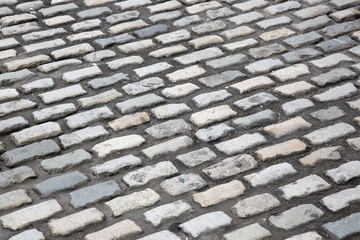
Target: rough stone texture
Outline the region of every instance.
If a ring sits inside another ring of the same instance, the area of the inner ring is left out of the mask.
[[[142,230],[134,221],[127,219],[126,219],[122,221],[114,224],[99,231],[92,233],[86,235],[84,239],[87,240],[100,240],[98,239],[105,240],[120,239],[132,236],[142,232]]]
[[[327,207],[327,208],[333,212],[336,212],[340,210],[349,206],[353,203],[359,201],[359,196],[360,186],[358,186],[354,188],[349,188],[335,193],[327,196],[321,199],[321,203]]]
[[[301,141],[297,139],[293,139],[285,142],[280,143],[266,147],[260,149],[256,151],[255,152],[261,160],[265,161],[271,159],[288,156],[297,153],[305,151],[307,147],[307,145]]]
[[[333,106],[326,109],[322,109],[311,113],[311,116],[321,121],[322,122],[334,120],[342,117],[346,115],[346,114],[341,108],[334,106]]]
[[[162,189],[170,195],[173,196],[177,196],[193,190],[197,190],[207,186],[207,182],[198,175],[196,174],[190,173],[188,174],[183,174],[173,178],[163,181],[160,185]]]
[[[352,179],[360,176],[360,172],[357,170],[359,169],[358,166],[360,165],[360,161],[351,161],[346,163],[345,163],[336,168],[326,171],[326,175],[332,179],[335,182],[339,184],[343,184]]]
[[[276,113],[271,110],[267,109],[268,110],[261,111],[257,113],[253,114],[233,120],[232,122],[237,128],[242,129],[247,129],[267,124],[276,121],[277,117]]]
[[[143,165],[141,159],[132,155],[129,155],[125,156],[107,161],[101,164],[96,165],[90,168],[95,175],[99,176],[106,175],[110,175],[118,173],[121,169],[134,167],[139,165]]]
[[[16,190],[5,193],[0,195],[0,210],[4,210],[13,208],[21,206],[24,204],[33,202],[32,201],[32,200],[24,189],[18,189],[20,190]]]
[[[195,134],[197,138],[205,142],[208,142],[216,140],[227,135],[232,131],[235,129],[225,124],[221,123],[222,124],[216,125],[206,129],[202,129],[198,130]]]
[[[271,136],[277,138],[294,133],[295,132],[302,129],[306,129],[312,127],[312,126],[313,125],[306,121],[301,117],[297,117],[293,118],[277,124],[269,125],[263,128],[264,131]]]
[[[129,115],[126,115],[123,117],[113,120],[108,123],[110,127],[111,127],[113,131],[117,131],[135,126],[140,125],[142,124],[150,121],[150,118],[148,114],[144,112],[141,112],[133,114]]]
[[[199,127],[200,127],[213,123],[228,119],[238,114],[227,105],[223,105],[221,106],[211,108],[195,113],[191,115],[190,120],[191,122]]]
[[[230,225],[232,221],[232,219],[222,211],[217,211],[215,212],[211,212],[192,219],[179,225],[180,228],[186,233],[196,238],[197,237],[204,232],[210,231],[225,226]]]
[[[234,154],[243,152],[248,149],[251,148],[261,145],[267,142],[266,138],[260,134],[259,133],[256,133],[252,134],[245,134],[235,138],[216,144],[215,146],[219,151],[223,152],[228,155],[234,155]]]
[[[243,155],[239,155],[225,159],[218,163],[210,166],[204,169],[203,172],[207,175],[214,180],[222,179],[225,178],[239,174],[239,173],[247,171],[253,169],[257,166],[257,162],[251,155],[245,154]]]
[[[185,133],[191,130],[191,127],[185,121],[181,119],[176,119],[178,120],[170,120],[166,122],[156,125],[153,126],[149,128],[145,129],[145,132],[157,139],[168,137],[181,133]]]
[[[257,223],[255,223],[228,233],[223,236],[227,240],[256,240],[265,238],[271,236],[271,232],[261,226]]]
[[[319,235],[319,234],[314,231],[310,232],[309,232],[293,236],[289,238],[285,239],[286,240],[323,240],[323,237]]]
[[[287,102],[281,105],[282,110],[284,111],[285,115],[290,116],[294,115],[299,112],[304,111],[304,110],[315,106],[315,105],[311,100],[303,98],[299,98],[299,99]]]
[[[32,230],[27,230],[14,236],[8,239],[11,240],[45,240],[45,238],[42,232],[41,232],[36,229],[30,229]]]
[[[194,167],[201,164],[205,162],[211,161],[216,158],[217,155],[207,147],[204,147],[204,148],[190,152],[180,155],[179,155],[175,158],[180,161],[185,165],[188,167]]]
[[[84,142],[92,140],[103,136],[107,136],[109,133],[101,126],[96,126],[94,127],[89,127],[76,131],[73,132],[69,134],[65,134],[58,137],[60,138],[61,144],[64,148],[68,148],[72,146],[80,144]]]
[[[162,231],[148,235],[145,237],[138,239],[139,240],[182,240],[173,233],[169,231],[165,230],[163,231]]]
[[[360,219],[360,213],[353,213],[353,214],[333,222],[330,222],[322,225],[322,227],[332,238],[337,239],[344,239],[349,236],[360,232],[360,229],[358,223]]]
[[[315,220],[323,216],[324,212],[318,208],[311,204],[304,204],[292,208],[283,212],[280,214],[276,216],[270,216],[269,221],[275,226],[282,229],[289,230],[296,227],[301,225]]]
[[[72,129],[75,129],[87,126],[87,124],[104,119],[113,118],[114,115],[112,111],[107,107],[102,107],[100,108],[94,108],[94,109],[79,113],[70,116],[65,118],[65,121],[68,127]]]
[[[335,147],[322,148],[315,151],[314,151],[308,155],[299,159],[299,162],[304,166],[312,166],[325,160],[337,160],[341,159],[341,155],[340,154],[337,150],[341,148],[338,146],[333,146]]]
[[[161,103],[165,101],[165,99],[152,93],[139,97],[130,99],[120,103],[116,104],[116,106],[123,114],[136,111],[136,110],[154,105]]]

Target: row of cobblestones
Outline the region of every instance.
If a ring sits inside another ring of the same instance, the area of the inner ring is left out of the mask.
[[[265,239],[309,240],[330,239],[358,239],[360,212],[357,202],[359,197],[360,162],[357,158],[360,142],[357,132],[360,123],[358,94],[360,66],[360,0],[354,0],[117,0],[57,0],[41,1],[1,0],[0,5],[0,205],[0,239],[84,239],[88,240],[135,239],[149,240],[206,239],[246,240]]]

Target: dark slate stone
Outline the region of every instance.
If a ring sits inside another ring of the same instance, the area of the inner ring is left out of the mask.
[[[346,217],[334,222],[330,222],[322,225],[322,228],[330,235],[332,239],[343,239],[354,234],[359,233],[360,233],[360,223],[359,225],[360,219],[360,212],[358,212],[350,215]]]
[[[157,24],[159,25],[155,25],[148,27],[135,31],[134,32],[135,35],[140,38],[145,38],[152,37],[158,34],[168,32],[168,28],[166,24]]]
[[[288,52],[282,55],[286,62],[290,63],[294,63],[304,61],[315,57],[320,55],[321,53],[321,52],[315,49],[311,48],[301,48],[303,49],[298,49],[294,51]]]
[[[276,113],[271,110],[268,109],[263,111],[250,115],[233,120],[233,125],[240,129],[247,129],[275,122],[277,118],[277,117]]]
[[[333,37],[346,34],[354,31],[360,29],[360,20],[355,20],[357,21],[350,21],[336,24],[328,26],[322,29],[321,32],[322,33],[327,36],[329,37]]]
[[[1,155],[1,158],[5,161],[5,165],[8,166],[13,166],[38,157],[42,157],[48,155],[60,152],[60,147],[52,140],[44,140],[39,142],[38,142],[27,145],[23,147],[16,148],[12,150],[8,151]]]
[[[130,35],[131,34],[125,33],[123,34],[122,34],[108,38],[98,39],[94,41],[94,42],[102,48],[105,48],[115,44],[122,44],[130,41],[135,39],[135,37]]]
[[[309,44],[317,43],[323,39],[323,36],[314,31],[311,32],[303,34],[301,34],[285,39],[284,42],[288,45],[294,48],[296,48]]]
[[[333,84],[346,80],[353,79],[357,77],[357,74],[354,72],[348,69],[344,68],[338,68],[311,78],[311,81],[315,83],[315,84],[319,86],[323,86],[331,84]]]
[[[37,184],[34,188],[42,197],[47,196],[53,193],[64,190],[74,188],[86,182],[87,182],[88,178],[87,176],[80,172],[79,171],[75,171],[75,172],[68,173],[63,175],[51,178]]]

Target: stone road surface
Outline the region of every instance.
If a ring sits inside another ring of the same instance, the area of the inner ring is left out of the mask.
[[[142,0],[0,0],[0,224],[0,239],[23,240],[58,239],[113,240],[117,239],[166,240],[192,239],[213,240],[251,240],[270,239],[279,240],[360,239],[360,134],[360,99],[358,89],[360,85],[360,0]]]

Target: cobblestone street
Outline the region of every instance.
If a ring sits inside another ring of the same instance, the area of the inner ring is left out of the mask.
[[[360,94],[360,0],[43,0],[0,0],[0,240],[119,240],[343,240],[360,240]]]

